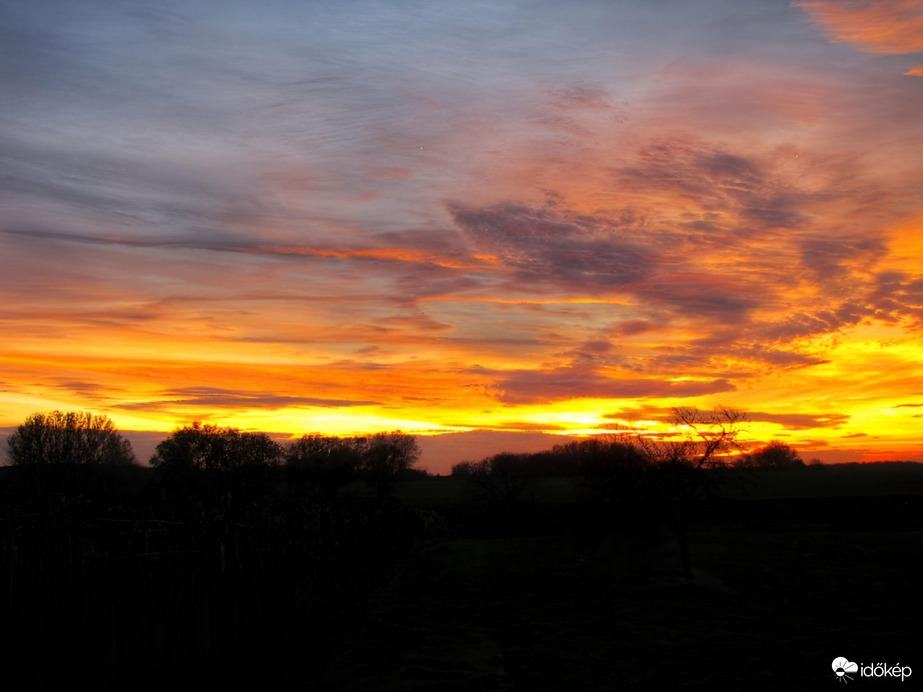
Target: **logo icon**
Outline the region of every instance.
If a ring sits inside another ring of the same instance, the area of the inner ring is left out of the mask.
[[[832,668],[835,673],[838,682],[842,682],[846,683],[853,679],[848,673],[854,673],[858,672],[859,668],[855,662],[850,662],[847,658],[839,657],[833,660],[832,664]]]

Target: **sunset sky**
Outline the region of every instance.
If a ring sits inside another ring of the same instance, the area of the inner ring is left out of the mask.
[[[33,411],[87,409],[110,416],[120,430],[163,433],[195,419],[276,433],[352,434],[399,429],[416,434],[470,432],[443,441],[479,440],[486,454],[542,434],[589,434],[624,428],[656,429],[675,406],[729,406],[749,412],[745,441],[780,439],[821,460],[923,459],[923,0],[790,2],[777,0],[448,2],[0,1],[0,427],[13,428]]]

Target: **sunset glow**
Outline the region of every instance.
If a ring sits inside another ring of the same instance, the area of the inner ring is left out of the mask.
[[[33,411],[87,409],[110,416],[120,430],[165,432],[194,419],[282,434],[354,434],[399,429],[416,434],[485,431],[579,435],[658,427],[676,406],[740,408],[749,414],[744,441],[784,440],[805,456],[831,460],[923,459],[923,11],[917,0],[858,2],[747,0],[739,2],[296,3],[8,3],[0,12],[3,112],[0,122],[0,326],[0,427],[13,428]]]

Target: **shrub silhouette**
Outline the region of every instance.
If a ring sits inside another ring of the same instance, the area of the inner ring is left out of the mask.
[[[195,421],[190,425],[177,429],[157,446],[150,462],[167,490],[183,493],[207,491],[251,496],[265,489],[272,469],[280,464],[284,448],[264,433],[241,432],[238,428],[216,426]]]
[[[158,445],[150,461],[151,467],[165,469],[191,469],[203,471],[228,471],[254,465],[276,466],[280,461],[283,453],[282,446],[273,441],[267,434],[242,432],[236,428],[216,426],[195,421],[190,425],[178,429]]]
[[[378,433],[367,438],[356,438],[356,444],[361,451],[360,471],[363,477],[379,498],[388,497],[393,489],[394,484],[401,474],[411,468],[419,460],[420,450],[415,437],[398,431]]]
[[[286,475],[290,484],[296,488],[309,486],[326,499],[332,498],[342,486],[357,477],[359,467],[362,461],[362,445],[354,438],[340,438],[335,436],[305,435],[288,446],[285,461]]]
[[[741,467],[762,470],[805,468],[805,463],[798,453],[789,445],[778,440],[773,440],[764,447],[742,458],[737,465]]]
[[[517,504],[525,492],[535,481],[538,475],[536,466],[533,462],[533,455],[504,452],[477,462],[463,462],[452,466],[452,475],[466,478],[475,500],[512,507]]]
[[[586,489],[593,499],[606,503],[621,503],[637,500],[646,470],[646,458],[629,438],[594,437],[588,439],[555,446],[552,453],[560,457],[584,479]]]

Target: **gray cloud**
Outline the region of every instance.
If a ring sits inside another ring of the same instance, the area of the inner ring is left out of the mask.
[[[555,286],[593,292],[628,286],[644,278],[647,272],[645,253],[641,247],[624,237],[623,230],[605,220],[545,209],[537,209],[511,204],[475,209],[456,203],[449,206],[450,214],[466,236],[479,251],[494,253],[513,274],[514,280],[540,289],[544,286]]]
[[[119,408],[138,411],[168,411],[186,407],[211,407],[216,409],[235,408],[274,410],[287,407],[346,407],[372,405],[378,403],[373,401],[306,397],[281,396],[270,392],[239,391],[208,387],[189,387],[176,389],[165,390],[158,396],[163,397],[153,401],[142,401],[119,404]]]
[[[494,386],[498,400],[507,403],[521,404],[560,401],[577,398],[633,398],[656,397],[692,397],[730,391],[737,388],[726,380],[672,382],[660,379],[615,379],[607,377],[591,367],[576,365],[544,370],[521,370],[502,374]]]
[[[804,198],[791,192],[781,192],[770,172],[757,160],[724,150],[720,146],[697,137],[687,135],[653,140],[640,148],[635,165],[624,167],[618,170],[619,181],[630,189],[646,192],[666,192],[687,197],[695,207],[708,211],[739,210],[744,217],[762,227],[793,227],[803,219],[796,209],[797,205],[804,202]]]
[[[748,420],[755,422],[764,422],[775,423],[793,429],[806,429],[815,428],[838,427],[851,420],[849,415],[833,413],[823,414],[776,414],[758,411],[748,412]]]
[[[540,292],[555,289],[581,294],[635,294],[642,302],[665,305],[682,313],[725,322],[738,322],[763,298],[759,289],[739,276],[717,275],[694,269],[666,254],[672,246],[670,235],[650,236],[602,216],[593,217],[548,207],[536,209],[510,203],[472,210],[457,203],[449,206],[453,218],[478,251],[496,255],[510,275],[509,282]]]
[[[626,320],[613,325],[609,330],[612,335],[620,337],[634,336],[648,332],[657,328],[657,325],[647,320]]]
[[[887,247],[881,238],[869,235],[856,237],[840,235],[836,237],[808,237],[802,241],[801,246],[803,267],[814,275],[819,283],[824,284],[837,282],[846,274],[850,273],[850,265],[866,269],[886,255]]]
[[[874,311],[874,316],[880,319],[893,322],[903,319],[908,319],[918,327],[923,326],[923,275],[917,276],[912,276],[899,272],[883,272],[876,275],[868,300],[870,309]]]

